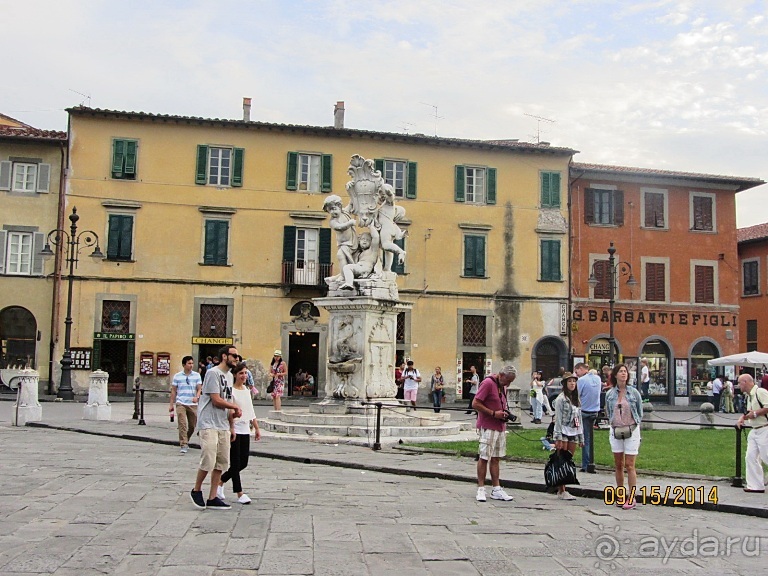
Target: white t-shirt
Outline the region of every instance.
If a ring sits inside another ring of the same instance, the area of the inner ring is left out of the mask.
[[[648,366],[643,366],[641,369],[641,383],[645,383],[650,381],[650,377],[649,370]]]
[[[234,402],[238,405],[242,411],[242,417],[234,419],[234,429],[236,434],[250,434],[250,421],[256,418],[250,392],[247,388],[239,389],[233,387],[232,392]]]
[[[404,381],[404,390],[417,390],[419,386],[419,382],[415,378],[420,378],[420,374],[418,370],[414,368],[407,368],[402,374]]]

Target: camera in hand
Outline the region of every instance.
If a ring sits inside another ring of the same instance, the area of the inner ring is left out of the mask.
[[[507,409],[505,409],[504,411],[503,409],[504,415],[503,421],[507,422],[511,422],[513,423],[517,421],[517,416],[513,414]]]

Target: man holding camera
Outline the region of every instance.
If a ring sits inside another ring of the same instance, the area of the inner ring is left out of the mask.
[[[516,379],[517,372],[514,366],[507,365],[497,374],[493,374],[482,381],[474,398],[472,406],[477,412],[477,427],[480,433],[479,450],[479,457],[477,465],[477,473],[478,487],[476,499],[480,502],[486,502],[485,479],[489,467],[492,481],[491,499],[510,501],[514,499],[500,487],[500,458],[506,455],[506,423],[509,418],[509,414],[506,397],[506,387]]]

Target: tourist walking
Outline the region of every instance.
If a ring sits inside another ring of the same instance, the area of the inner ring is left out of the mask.
[[[641,394],[644,399],[649,399],[650,381],[650,376],[649,363],[647,358],[643,357],[640,362],[641,362]]]
[[[240,474],[248,465],[250,445],[250,431],[253,426],[255,440],[260,440],[260,431],[254,410],[251,394],[247,386],[247,376],[249,372],[245,363],[240,362],[232,370],[234,381],[232,392],[234,402],[242,411],[241,416],[232,420],[231,429],[230,464],[229,469],[222,475],[217,492],[218,499],[226,500],[224,486],[231,478],[232,482],[232,488],[238,497],[237,501],[242,504],[250,504],[251,500],[248,495],[243,492]]]
[[[531,386],[531,399],[533,423],[540,424],[543,414],[544,392],[544,383],[541,379],[542,375],[541,371],[534,371]]]
[[[437,366],[431,378],[430,389],[431,395],[433,402],[433,407],[435,412],[439,414],[445,394],[444,387],[444,379],[439,366]]]
[[[721,398],[723,387],[723,382],[719,375],[716,375],[712,382],[713,401],[715,413],[720,412],[721,402]]]
[[[469,395],[470,396],[469,400],[468,409],[465,414],[472,414],[473,408],[473,402],[479,386],[480,382],[476,367],[473,365],[469,367],[471,373],[470,378],[466,379],[465,382],[470,384]]]
[[[234,346],[224,346],[219,350],[218,363],[207,371],[198,405],[198,420],[197,429],[201,445],[201,458],[194,486],[190,494],[194,505],[201,509],[226,510],[232,507],[216,495],[222,473],[229,468],[230,444],[230,423],[228,410],[232,410],[234,419],[240,417],[242,412],[238,405],[232,402],[232,391],[233,377],[230,371],[236,364],[237,350]],[[202,491],[202,484],[210,472],[211,478],[209,498],[205,501]]]
[[[618,489],[624,489],[624,470],[626,469],[628,486],[623,506],[625,510],[634,509],[636,505],[632,496],[636,488],[637,478],[635,463],[639,450],[641,440],[640,431],[640,424],[643,416],[642,397],[635,387],[628,386],[629,372],[623,363],[616,364],[611,373],[611,382],[613,386],[606,394],[606,413],[610,426],[609,439],[614,459],[616,485]]]
[[[277,411],[281,410],[281,399],[283,394],[287,372],[287,368],[286,364],[282,358],[281,350],[274,350],[273,358],[270,365],[270,373],[272,390],[271,394],[273,401],[273,409]]]
[[[746,466],[746,476],[747,484],[743,491],[751,493],[765,493],[763,468],[761,462],[768,464],[768,390],[757,386],[751,375],[743,374],[738,377],[738,385],[746,400],[746,414],[742,414],[737,421],[736,425],[738,428],[747,427],[751,428],[747,438],[747,449],[745,458]]]
[[[582,458],[581,471],[595,473],[594,464],[594,429],[601,406],[601,397],[602,385],[601,380],[596,371],[592,372],[586,363],[577,363],[574,369],[578,378],[577,387],[582,415],[583,424],[584,444],[582,452]]]
[[[192,356],[184,356],[182,360],[183,370],[175,374],[171,384],[169,413],[173,415],[175,409],[180,449],[180,453],[185,455],[188,451],[188,444],[195,430],[197,423],[197,406],[202,387],[202,379],[199,373],[194,371],[194,360]]]
[[[414,362],[412,360],[408,360],[406,364],[406,369],[402,372],[402,377],[404,381],[404,400],[411,403],[411,410],[415,411],[418,393],[419,384],[422,380],[420,373],[414,366]]]
[[[726,378],[725,382],[724,382],[722,395],[723,409],[725,413],[735,413],[734,400],[734,386],[731,380]]]
[[[493,374],[484,379],[479,386],[473,402],[473,407],[477,412],[477,421],[476,426],[479,431],[479,457],[477,463],[477,479],[478,485],[476,500],[480,502],[486,502],[485,479],[489,470],[492,482],[491,499],[506,501],[512,501],[513,497],[507,494],[500,485],[500,458],[506,456],[506,423],[508,408],[506,397],[506,387],[515,380],[518,373],[512,365],[504,367],[498,374]]]
[[[406,366],[403,361],[400,365],[395,368],[396,399],[400,400],[404,400],[404,389],[403,391],[404,381],[402,375],[405,370]]]
[[[581,415],[579,395],[577,385],[577,376],[566,371],[562,378],[563,390],[554,401],[555,422],[554,431],[555,449],[560,450],[567,450],[573,457],[577,444],[584,448],[584,438]],[[565,485],[557,486],[558,498],[564,500],[575,500],[574,496],[567,492]]]

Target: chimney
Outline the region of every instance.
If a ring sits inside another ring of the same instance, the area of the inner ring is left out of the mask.
[[[251,98],[247,98],[243,97],[243,122],[250,122],[251,102]]]
[[[334,108],[334,129],[344,129],[344,112],[345,110],[343,101],[337,101],[337,102]]]

